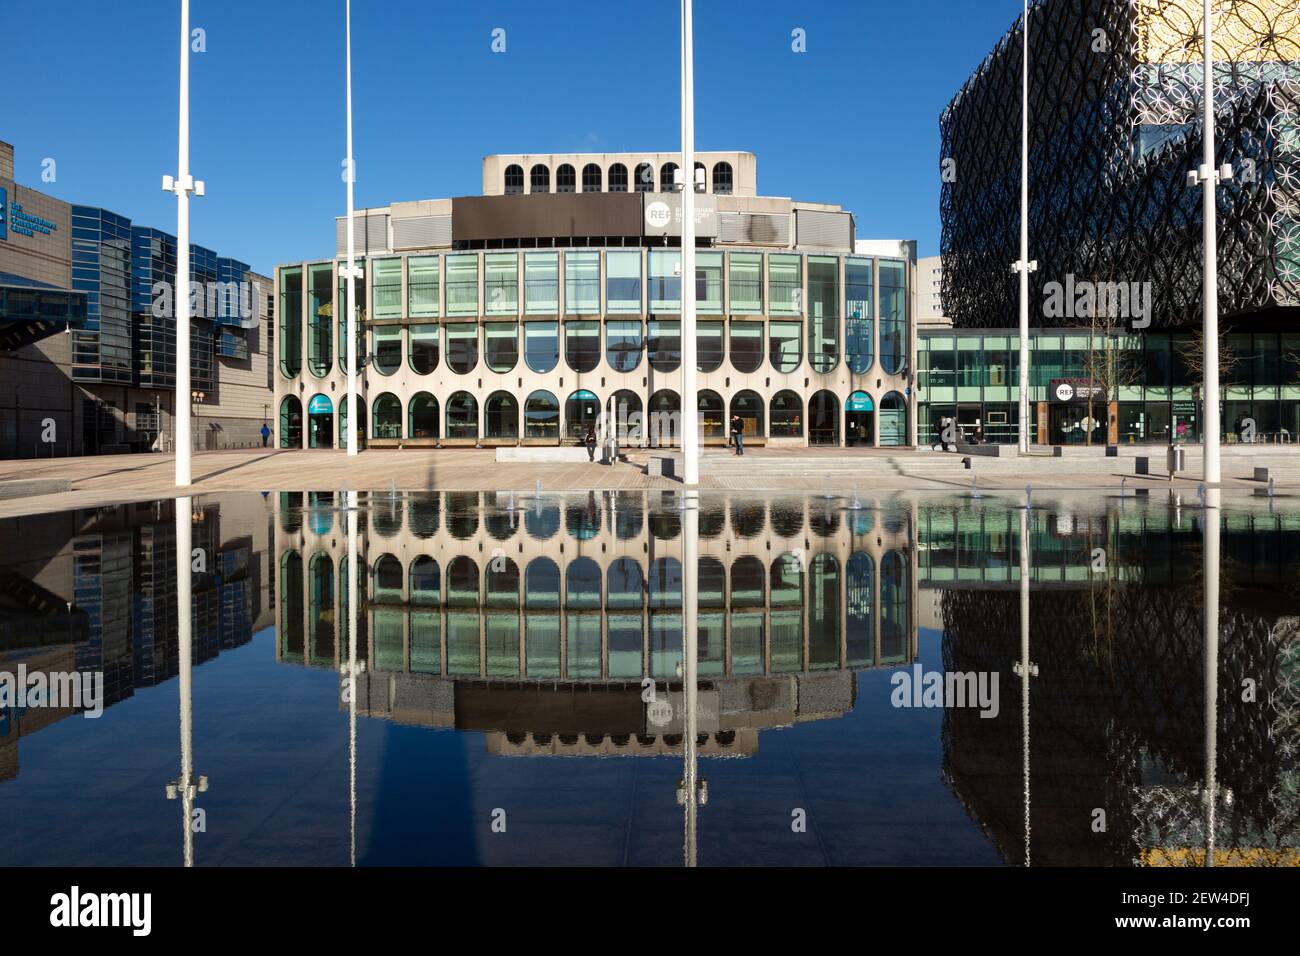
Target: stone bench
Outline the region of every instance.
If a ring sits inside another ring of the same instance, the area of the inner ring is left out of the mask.
[[[956,444],[956,449],[958,454],[986,457],[1001,457],[1001,450],[1003,446],[992,444],[982,444],[976,445],[960,440]]]
[[[653,456],[648,459],[646,475],[649,477],[674,477],[675,473],[675,461],[672,457]]]

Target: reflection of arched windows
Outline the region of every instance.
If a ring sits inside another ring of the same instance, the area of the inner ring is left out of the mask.
[[[802,499],[774,499],[770,505],[770,518],[773,532],[780,537],[788,539],[796,538],[802,535],[804,527],[804,503]]]
[[[446,411],[446,437],[450,439],[478,439],[478,410],[476,398],[469,392],[461,391],[452,394],[448,400]]]
[[[648,603],[651,608],[668,609],[681,607],[681,563],[675,558],[667,556],[654,559],[650,564]]]
[[[731,417],[740,417],[745,437],[764,437],[764,426],[763,403],[761,398],[756,392],[745,390],[737,393],[731,400]]]
[[[530,173],[530,193],[548,193],[550,190],[550,173],[548,167],[543,164],[536,164],[532,166]]]
[[[725,607],[726,595],[726,571],[721,561],[713,557],[703,556],[698,559],[698,604],[701,609],[721,609]]]
[[[477,533],[479,525],[478,493],[448,493],[446,500],[446,523],[449,533],[458,540],[467,540]]]
[[[874,659],[874,563],[870,555],[864,552],[854,552],[849,559],[846,568],[846,666],[851,667],[872,666]]]
[[[447,673],[454,675],[480,675],[482,670],[480,647],[481,630],[480,613],[479,568],[472,558],[461,554],[449,562],[446,571],[446,613]]]
[[[411,562],[409,572],[409,603],[413,606],[408,616],[409,624],[409,668],[412,673],[437,674],[441,669],[441,644],[440,640],[441,616],[437,610],[418,610],[423,608],[436,609],[441,605],[441,577],[439,565],[434,559],[426,555],[420,555]]]
[[[436,535],[440,524],[441,506],[440,495],[434,491],[426,493],[415,493],[410,496],[410,520],[409,529],[415,538],[428,539]]]
[[[645,193],[654,191],[654,167],[649,163],[643,163],[637,165],[635,173],[635,191]]]
[[[510,492],[489,492],[485,494],[483,523],[489,535],[496,540],[505,541],[513,537],[518,529],[518,504],[515,511],[511,511],[508,506],[512,496]]]
[[[506,167],[504,175],[504,191],[505,195],[522,194],[524,191],[524,172],[522,166],[515,164],[511,164]]]
[[[908,598],[909,590],[908,565],[898,551],[890,551],[881,559],[881,663],[899,663],[907,660],[909,655]]]
[[[840,524],[840,514],[838,509],[828,500],[823,507],[809,507],[809,524],[810,530],[815,536],[825,538],[833,537],[838,531]]]
[[[602,172],[600,166],[594,163],[588,163],[583,167],[582,182],[582,191],[585,193],[602,191]]]
[[[382,439],[400,439],[402,435],[402,414],[401,403],[397,396],[391,393],[384,393],[375,398],[372,408],[373,412],[372,437]]]
[[[747,555],[736,558],[731,567],[731,604],[732,608],[745,607],[763,608],[764,604],[766,570],[761,560],[751,555]]]
[[[675,187],[675,179],[678,168],[678,164],[671,162],[667,162],[662,165],[660,171],[660,191],[665,193],[674,191]]]
[[[616,540],[634,540],[640,535],[643,522],[643,502],[639,493],[633,492],[617,492],[614,496],[614,505],[613,526]]]
[[[570,562],[566,569],[566,578],[565,607],[570,610],[600,610],[602,589],[601,568],[593,559],[584,556],[577,558]]]
[[[560,436],[560,413],[558,400],[554,394],[546,390],[538,390],[530,394],[525,401],[524,414],[524,437],[531,439],[545,439],[558,440]]]
[[[730,195],[733,191],[733,171],[729,162],[721,161],[713,166],[713,193],[721,195]]]
[[[601,511],[594,492],[589,492],[585,501],[578,499],[571,499],[572,503],[566,506],[565,516],[568,533],[579,540],[588,540],[595,537],[601,531]]]
[[[558,505],[552,504],[545,504],[539,501],[534,501],[525,509],[525,530],[530,537],[535,540],[547,540],[559,532],[561,521],[561,515]]]
[[[344,555],[339,562],[338,586],[340,599],[338,661],[344,661],[349,657],[350,651],[349,629],[351,625],[349,582],[350,573],[348,556]],[[365,660],[368,655],[367,636],[369,632],[367,616],[365,610],[367,603],[367,570],[363,562],[356,573],[356,593],[358,609],[356,650],[358,660]]]
[[[560,605],[560,571],[555,561],[544,557],[538,557],[528,563],[525,573],[525,608],[530,609],[558,609]]]
[[[372,494],[369,499],[371,517],[376,534],[381,537],[388,538],[393,536],[401,530],[403,515],[403,499],[399,497],[391,497],[386,494],[381,496]]]
[[[286,659],[291,657],[301,659],[304,648],[303,617],[303,563],[299,551],[286,551],[281,557],[278,590],[281,613],[280,630],[282,654]]]
[[[519,596],[520,574],[518,565],[508,557],[500,556],[487,563],[485,607],[501,609],[513,609],[519,607]]]
[[[556,193],[572,193],[576,192],[576,172],[574,167],[568,163],[564,163],[557,168],[556,175]]]
[[[437,399],[428,392],[421,392],[413,396],[408,405],[408,438],[439,438],[439,409]]]
[[[630,557],[621,557],[612,562],[609,568],[606,584],[607,590],[607,606],[610,611],[619,610],[638,610],[642,609],[643,593],[645,584],[640,562]]]
[[[335,598],[334,564],[331,557],[323,551],[312,555],[308,567],[310,650],[310,663],[334,663],[336,607]]]
[[[739,538],[751,538],[761,534],[765,526],[765,506],[762,501],[750,502],[735,500],[731,504],[732,531]]]
[[[608,192],[628,192],[628,171],[626,166],[621,163],[615,163],[609,168],[608,185]]]
[[[697,393],[698,401],[698,409],[702,425],[704,438],[724,438],[728,433],[723,400],[719,394],[711,390],[702,389]]]
[[[803,436],[803,401],[796,392],[789,390],[776,392],[771,401],[769,419],[769,434],[773,437],[799,438]]]
[[[841,578],[839,562],[833,555],[824,553],[816,556],[811,563],[809,571],[809,669],[829,669],[838,667],[840,654],[840,600]]]
[[[280,404],[279,423],[279,448],[302,448],[302,411],[301,402],[296,395],[287,395]]]
[[[489,396],[485,405],[485,437],[491,439],[518,439],[518,403],[513,394],[503,391],[498,391]]]
[[[448,566],[447,577],[447,607],[480,607],[479,589],[479,569],[474,560],[468,556],[461,555],[452,559]]]
[[[376,603],[400,604],[403,600],[403,568],[400,560],[391,554],[383,554],[375,561],[373,569],[373,595]]]

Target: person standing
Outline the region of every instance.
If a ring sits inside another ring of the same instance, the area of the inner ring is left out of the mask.
[[[588,451],[589,457],[589,462],[594,463],[594,456],[598,440],[594,426],[590,426],[584,439],[584,443]]]
[[[735,454],[742,457],[744,453],[743,446],[743,422],[739,415],[733,415],[731,422],[731,432],[736,450]]]
[[[260,432],[263,448],[267,447],[270,435],[270,431],[268,426],[265,422],[261,427]]]

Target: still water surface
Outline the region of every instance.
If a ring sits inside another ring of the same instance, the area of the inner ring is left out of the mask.
[[[0,671],[103,674],[103,716],[88,720],[71,708],[4,706],[0,711],[0,865],[715,864],[1198,865],[1300,864],[1300,510],[1238,497],[1205,511],[1198,501],[1101,497],[1023,502],[1013,495],[896,498],[700,496],[636,492],[528,497],[487,494],[225,494],[0,521]],[[348,587],[355,560],[355,643]],[[189,607],[177,571],[191,565]],[[945,672],[955,695],[942,707]]]

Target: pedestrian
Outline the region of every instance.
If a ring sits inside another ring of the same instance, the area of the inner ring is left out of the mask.
[[[743,456],[744,452],[743,447],[743,431],[744,427],[742,419],[739,415],[734,415],[731,420],[731,433],[733,438],[737,456]]]
[[[589,462],[594,463],[594,456],[598,440],[594,426],[589,426],[584,442],[588,451],[589,457]]]
[[[260,432],[262,443],[262,447],[267,447],[270,435],[270,430],[265,421],[260,430]]]

